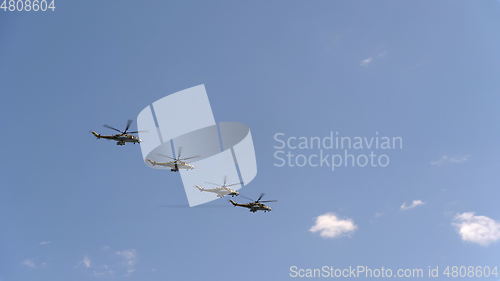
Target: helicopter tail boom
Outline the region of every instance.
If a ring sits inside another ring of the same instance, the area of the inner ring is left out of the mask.
[[[101,135],[94,131],[90,132],[97,138],[101,138]]]

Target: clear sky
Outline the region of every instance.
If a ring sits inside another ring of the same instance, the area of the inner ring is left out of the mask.
[[[0,12],[0,114],[3,123],[0,200],[0,281],[179,280],[289,280],[289,266],[309,267],[369,265],[375,267],[423,267],[439,265],[500,265],[499,150],[500,136],[500,2],[492,0],[474,1],[148,1],[56,1],[56,12],[42,13]],[[134,119],[142,108],[167,94],[205,83],[216,120],[245,122],[252,130],[258,165],[258,177],[240,192],[252,198],[265,191],[267,199],[278,199],[270,213],[255,213],[226,206],[225,199],[214,202],[214,208],[171,208],[187,203],[179,175],[145,167],[138,145],[117,146],[105,140],[96,140],[88,131],[107,132],[102,123],[123,127],[127,119]],[[351,136],[372,136],[376,134],[404,137],[403,150],[391,152],[391,164],[386,168],[343,168],[333,172],[329,168],[307,167],[276,167],[274,133],[281,132],[289,136],[326,136],[332,131]]]

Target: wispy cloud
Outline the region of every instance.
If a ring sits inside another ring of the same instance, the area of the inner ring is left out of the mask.
[[[42,241],[38,244],[41,246],[47,246],[51,244],[53,243],[50,241]]]
[[[114,251],[109,247],[105,247],[100,254],[103,255],[92,259],[87,255],[79,262],[77,267],[83,268],[95,277],[101,278],[120,277],[118,276],[127,277],[136,271],[137,257],[137,251],[134,249],[127,249]]]
[[[370,57],[366,58],[360,61],[360,66],[366,67],[373,62],[374,58],[373,57]]]
[[[81,262],[79,263],[82,265],[86,268],[88,269],[89,268],[92,266],[92,262],[90,258],[88,256],[84,256]]]
[[[426,203],[421,200],[414,200],[410,203],[404,202],[400,207],[400,209],[404,211],[416,208],[417,207],[421,206],[425,204]]]
[[[352,219],[340,219],[336,214],[332,213],[326,213],[321,215],[316,218],[315,223],[309,230],[309,231],[314,233],[319,232],[319,235],[324,238],[335,238],[348,235],[352,233],[358,229],[357,225],[356,225]]]
[[[37,268],[37,266],[33,260],[31,259],[26,259],[24,260],[23,260],[21,264],[27,267],[32,269]]]
[[[127,275],[129,275],[135,272],[135,267],[137,259],[137,254],[135,249],[126,249],[128,250],[117,251],[116,254],[117,255],[122,259],[124,264],[126,268]]]
[[[115,272],[113,268],[106,264],[105,264],[95,269],[92,272],[95,277],[111,277],[115,276]]]
[[[441,166],[449,164],[460,164],[464,163],[468,161],[470,157],[470,155],[465,155],[453,156],[443,155],[438,159],[430,162],[431,165],[434,166]]]
[[[41,268],[46,266],[46,263],[44,262],[37,263],[34,259],[28,258],[26,259],[25,259],[20,263],[24,266],[31,269],[36,269]]]
[[[361,60],[359,64],[363,67],[367,67],[371,64],[375,62],[375,60],[377,60],[386,56],[387,55],[387,51],[383,51],[374,56],[370,56],[366,58]]]
[[[487,246],[491,244],[500,240],[500,222],[494,220],[494,219],[484,216],[478,216],[471,212],[467,212],[459,214],[455,216],[453,224],[456,228],[462,240],[465,241],[478,244],[482,246]]]

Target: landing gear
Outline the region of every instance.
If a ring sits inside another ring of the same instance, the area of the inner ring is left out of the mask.
[[[125,142],[121,141],[119,141],[115,144],[122,146],[125,145]]]

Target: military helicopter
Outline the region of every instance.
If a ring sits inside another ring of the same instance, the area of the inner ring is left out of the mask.
[[[140,143],[141,141],[142,140],[138,137],[131,134],[139,133],[139,131],[135,131],[131,132],[128,131],[132,122],[132,120],[128,120],[124,131],[121,131],[115,128],[108,125],[102,125],[105,127],[113,130],[119,132],[119,134],[111,135],[102,135],[94,131],[90,132],[98,139],[103,138],[103,139],[107,139],[116,141],[116,144],[121,146],[128,142],[133,143]]]
[[[166,155],[160,153],[156,153],[159,155],[173,160],[174,161],[164,162],[158,162],[150,159],[146,159],[151,165],[155,166],[159,166],[170,167],[172,172],[177,172],[181,169],[184,169],[189,170],[194,169],[194,166],[184,161],[191,159],[198,157],[199,156],[194,156],[185,158],[181,158],[181,154],[182,148],[181,146],[178,151],[178,156],[175,158],[170,157]]]
[[[272,202],[276,202],[278,200],[271,200],[261,201],[261,200],[265,193],[261,193],[258,199],[255,201],[244,204],[240,204],[233,201],[234,200],[229,200],[230,203],[234,206],[242,207],[247,208],[250,210],[248,211],[255,213],[255,212],[261,210],[259,211],[270,212],[272,209],[268,206],[262,203]]]
[[[196,188],[202,192],[210,192],[214,193],[218,196],[216,197],[222,198],[227,195],[232,196],[230,197],[238,196],[239,192],[228,187],[238,185],[241,183],[227,184],[227,176],[224,177],[224,182],[222,185],[214,183],[207,182],[208,184],[212,184],[218,186],[214,188],[205,188],[201,186],[197,185],[195,185],[195,189]]]

